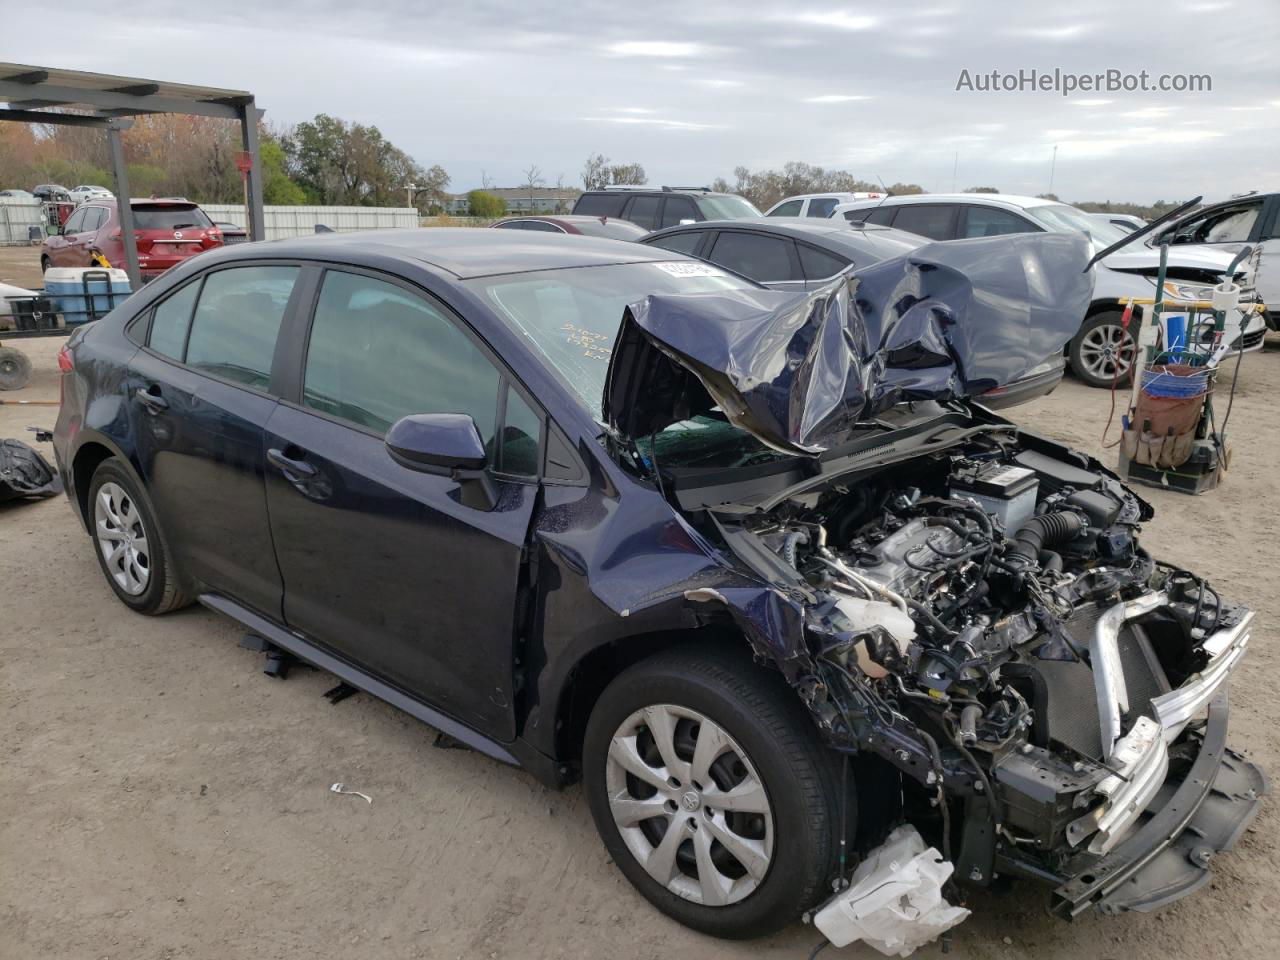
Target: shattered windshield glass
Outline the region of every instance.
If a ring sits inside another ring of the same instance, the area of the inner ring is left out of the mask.
[[[610,358],[625,307],[652,294],[724,293],[730,291],[756,292],[761,288],[710,265],[695,261],[673,261],[592,266],[531,272],[470,280],[466,283],[487,300],[498,315],[537,349],[597,420],[601,422],[601,402]]]

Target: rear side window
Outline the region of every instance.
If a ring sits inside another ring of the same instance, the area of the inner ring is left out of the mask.
[[[829,217],[837,204],[838,199],[834,197],[824,197],[811,199],[805,215],[809,217],[825,218]]]
[[[786,217],[799,216],[803,202],[802,200],[789,200],[771,211],[768,216],[782,216]]]
[[[866,211],[866,215],[863,219],[864,222],[879,225],[888,225],[892,223],[900,207],[876,207]]]
[[[774,282],[794,279],[789,249],[791,242],[775,237],[757,235],[740,232],[722,232],[718,237],[709,256],[711,261],[758,282]]]
[[[615,217],[619,215],[623,204],[626,199],[626,195],[622,193],[586,193],[580,196],[573,209],[574,214]]]
[[[487,449],[493,451],[500,373],[462,330],[441,310],[423,298],[396,285],[366,276],[329,270],[325,275],[311,330],[304,376],[303,402],[307,406],[382,433],[403,416],[426,413],[466,413],[474,419]]]
[[[956,206],[945,204],[921,204],[917,205],[904,205],[897,208],[897,215],[893,222],[894,227],[936,240],[948,240],[954,238],[954,225]]]
[[[646,229],[651,230],[656,228],[658,220],[658,209],[662,198],[654,196],[635,196],[624,212],[624,218]]]
[[[183,287],[156,307],[151,322],[148,345],[153,351],[179,361],[183,359],[185,346],[193,310],[200,287],[198,280]]]
[[[964,230],[961,235],[966,238],[983,237],[1030,232],[1038,232],[1038,229],[1016,214],[998,208],[973,205],[966,207]]]
[[[835,275],[849,265],[849,261],[799,242],[797,248],[801,264],[806,280],[817,280],[826,279]]]
[[[696,208],[692,201],[686,197],[668,196],[666,201],[661,220],[660,227],[665,227],[678,225],[683,221],[696,221],[698,217]]]
[[[262,389],[269,387],[271,365],[278,333],[298,272],[294,266],[246,266],[214,271],[206,276],[193,319],[185,360],[188,366],[213,375]]]
[[[212,222],[200,208],[193,206],[171,207],[137,206],[132,209],[136,230],[161,230],[206,229],[213,226]]]
[[[686,254],[691,254],[696,250],[704,235],[701,231],[685,231],[657,238],[651,241],[650,245],[659,247],[663,249]]]

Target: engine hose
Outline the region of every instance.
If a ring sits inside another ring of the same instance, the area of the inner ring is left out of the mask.
[[[947,627],[923,604],[913,599],[908,598],[906,602],[912,614],[923,619],[937,632],[942,636],[953,639],[957,633]]]
[[[1041,550],[1067,541],[1079,535],[1085,528],[1086,522],[1079,514],[1068,511],[1059,511],[1033,517],[1017,530],[1013,536],[1013,542],[1008,551],[1012,557],[1019,558],[1029,567],[1037,564]]]
[[[795,530],[785,535],[782,550],[782,554],[786,562],[792,567],[796,567],[797,553],[797,545],[809,543],[809,534],[803,530]]]

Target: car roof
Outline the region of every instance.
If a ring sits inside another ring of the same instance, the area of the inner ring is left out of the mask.
[[[604,188],[584,191],[582,195],[591,194],[616,195],[626,196],[637,194],[680,195],[695,197],[739,197],[739,194],[706,190],[696,188],[646,187],[615,189]]]
[[[921,237],[894,228],[871,224],[854,226],[842,221],[834,221],[828,218],[764,217],[757,219],[714,220],[665,228],[647,235],[642,242],[656,237],[685,232],[705,232],[709,230],[743,231],[767,234],[810,242],[820,247],[862,254],[867,252],[867,243],[880,240],[893,241],[915,247],[925,242]]]
[[[863,200],[840,205],[840,210],[852,210],[881,205],[901,205],[905,203],[927,202],[968,203],[995,205],[1005,205],[1024,209],[1049,205],[1066,205],[1059,201],[1033,197],[1005,194],[965,193],[954,193],[950,194],[906,194],[888,197],[878,200]]]
[[[322,234],[235,246],[244,256],[295,257],[335,259],[372,253],[405,261],[415,261],[431,265],[462,279],[541,270],[692,259],[683,255],[626,241],[584,236],[567,237],[551,233],[467,228],[419,228]]]

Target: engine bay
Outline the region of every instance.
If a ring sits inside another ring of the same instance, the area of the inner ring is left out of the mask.
[[[1155,761],[1148,743],[1160,733],[1154,703],[1198,672],[1209,659],[1200,642],[1237,616],[1202,578],[1153,560],[1138,542],[1139,526],[1152,510],[1103,468],[1081,456],[1027,443],[1016,431],[989,431],[941,452],[851,474],[780,500],[771,509],[721,518],[773,560],[772,580],[784,570],[806,599],[804,627],[814,675],[798,688],[832,738],[878,754],[920,785],[943,821],[959,796],[965,813],[988,825],[989,842],[957,844],[958,876],[984,884],[991,877],[996,848],[1013,848],[1055,869],[1110,850],[1134,821],[1133,811],[1118,819],[1112,808],[1135,801],[1132,784]],[[1113,647],[1099,648],[1097,637],[1109,615],[1115,622]],[[1111,708],[1106,693],[1118,675],[1124,696]],[[1158,760],[1166,772],[1177,758]]]

